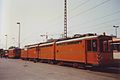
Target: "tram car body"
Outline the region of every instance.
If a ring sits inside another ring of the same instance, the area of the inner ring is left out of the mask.
[[[113,51],[113,62],[114,66],[119,66],[120,62],[120,38],[113,38],[111,42],[110,40],[111,51]]]
[[[27,48],[27,59],[30,60],[36,61],[38,58],[38,49],[37,51],[38,47],[37,49],[38,45],[39,44],[34,44],[32,45],[28,45]]]
[[[23,59],[23,60],[27,59],[28,55],[27,52],[27,48],[23,48],[22,50],[21,48],[21,59]]]
[[[107,65],[111,63],[112,59],[112,52],[110,50],[109,43],[108,41],[112,39],[111,37],[107,36],[85,36],[87,37],[78,38],[67,40],[60,41],[56,42],[56,60],[68,62],[79,63],[94,65]]]
[[[20,58],[21,50],[20,48],[11,48],[13,49],[9,49],[8,52],[8,58],[17,58],[15,59]]]
[[[102,66],[111,64],[113,57],[112,50],[111,52],[109,45],[110,47],[109,40],[112,40],[112,37],[104,35],[100,35],[100,36],[95,35],[93,36],[88,36],[75,38],[67,39],[63,40],[65,39],[59,39],[55,41],[51,42],[41,43],[36,46],[30,47],[27,48],[27,55],[29,55],[25,58],[31,58],[35,60],[36,59],[41,60],[39,61],[44,61],[44,60],[48,62],[63,63],[72,63],[74,66],[74,64],[78,65],[80,64],[96,66],[101,66],[102,64]]]
[[[48,62],[52,62],[51,61],[55,60],[55,46],[54,42],[46,42],[48,43],[43,43],[39,44],[39,61],[40,59],[42,63],[42,61]]]
[[[113,40],[111,42],[111,49],[113,52],[113,59],[119,59],[120,61],[120,38],[113,38]]]
[[[0,58],[5,57],[5,51],[2,49],[0,49],[0,57],[2,57]]]

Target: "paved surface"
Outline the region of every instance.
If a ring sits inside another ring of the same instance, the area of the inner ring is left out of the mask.
[[[27,62],[22,60],[8,59],[0,59],[0,80],[119,80],[120,74],[111,73],[107,73],[94,71],[79,69],[74,68],[70,67],[61,66],[48,64],[44,63],[35,63],[27,61]]]

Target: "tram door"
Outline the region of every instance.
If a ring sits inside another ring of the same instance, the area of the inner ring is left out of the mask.
[[[91,40],[86,40],[86,63],[91,64],[98,64],[97,61],[97,54],[98,48],[97,50],[98,46],[98,42],[97,44],[98,40],[96,39],[89,39]]]
[[[110,47],[109,43],[107,39],[100,39],[99,43],[100,41],[100,55],[101,53],[100,62],[103,64],[108,64],[112,58],[112,53],[110,51]]]
[[[39,59],[39,46],[36,47],[36,48],[37,60]]]

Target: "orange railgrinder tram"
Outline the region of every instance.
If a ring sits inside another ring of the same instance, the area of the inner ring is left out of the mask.
[[[31,55],[31,58],[30,56],[26,57],[29,58],[39,59],[41,61],[45,60],[45,61],[49,62],[53,62],[60,63],[60,62],[64,63],[66,62],[79,65],[79,64],[83,64],[87,65],[85,64],[94,65],[109,65],[111,62],[113,58],[113,55],[111,51],[110,50],[109,44],[109,40],[112,40],[112,37],[104,35],[100,35],[100,36],[95,35],[93,36],[88,36],[76,38],[74,38],[63,40],[65,39],[61,40],[59,39],[55,41],[51,42],[41,43],[36,46],[26,49],[28,50],[28,55],[32,54]]]
[[[56,60],[59,61],[72,62],[77,64],[78,63],[88,64],[95,65],[106,65],[110,64],[113,58],[112,56],[113,56],[111,51],[110,50],[109,44],[108,41],[112,39],[111,37],[107,36],[87,36],[85,37],[72,39],[60,41],[56,42]]]
[[[21,54],[21,49],[16,47],[15,48],[9,49],[8,52],[8,58],[20,58]]]

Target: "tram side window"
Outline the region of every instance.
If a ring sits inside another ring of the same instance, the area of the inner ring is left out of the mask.
[[[112,51],[114,49],[113,44],[110,44],[110,51]]]
[[[114,50],[120,51],[120,44],[112,44],[113,46],[112,45],[113,49]]]
[[[119,43],[118,50],[120,53],[120,45]]]
[[[87,43],[87,51],[97,51],[97,40],[88,40]]]
[[[43,45],[45,46],[40,46],[43,47],[51,47],[53,45]]]
[[[108,40],[100,40],[100,52],[108,52]]]
[[[93,51],[97,51],[97,40],[92,40],[92,45]]]
[[[104,40],[106,41],[103,41],[103,46],[104,44],[103,48],[104,46],[104,52],[108,52],[108,41]]]
[[[112,50],[117,50],[117,45],[116,44],[112,44]]]
[[[103,52],[103,40],[100,40],[100,52]]]
[[[91,40],[87,40],[87,51],[91,51],[92,50],[91,47]]]

